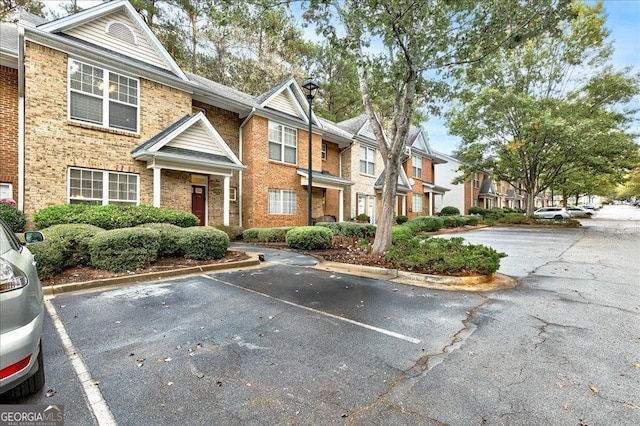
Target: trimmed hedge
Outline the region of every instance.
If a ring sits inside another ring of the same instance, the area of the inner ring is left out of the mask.
[[[104,229],[92,225],[82,224],[62,224],[52,226],[42,230],[43,235],[50,244],[55,245],[62,255],[64,260],[61,266],[61,270],[67,268],[89,264],[90,260],[89,243],[92,238],[99,233],[104,232]]]
[[[395,222],[396,224],[401,225],[407,222],[408,221],[408,217],[404,215],[399,215],[395,217]]]
[[[155,229],[139,227],[108,230],[97,234],[89,242],[90,261],[93,266],[113,272],[133,271],[138,268],[144,267],[157,259],[160,242],[160,233]]]
[[[319,223],[315,226],[324,227],[330,229],[335,236],[343,236],[349,238],[375,238],[376,226],[369,224],[363,224],[351,222],[325,222],[323,223]]]
[[[444,223],[443,219],[441,217],[427,216],[420,216],[410,220],[402,226],[407,226],[411,228],[414,233],[416,234],[420,232],[433,232],[437,231],[443,227]]]
[[[229,237],[230,241],[232,241],[239,240],[242,236],[243,232],[243,228],[241,226],[225,225],[215,225],[214,227],[226,233]]]
[[[64,204],[45,208],[34,213],[33,218],[36,228],[41,229],[59,224],[76,223],[90,224],[107,230],[131,227],[146,223],[170,223],[182,227],[194,226],[198,224],[198,218],[190,212],[142,205],[135,206],[103,205]]]
[[[287,232],[293,228],[291,227],[277,227],[273,228],[258,228],[257,241],[264,243],[277,242],[285,242]]]
[[[453,216],[460,215],[460,211],[457,207],[451,206],[446,206],[441,209],[440,214],[442,216]]]
[[[307,250],[322,249],[330,249],[332,245],[333,234],[331,230],[322,226],[305,226],[294,228],[287,232],[286,239],[287,246],[297,249]]]
[[[179,226],[167,223],[148,223],[137,226],[156,230],[159,234],[159,239],[158,258],[171,257],[178,257],[183,255],[183,249],[180,243],[180,239],[182,235],[183,229]]]
[[[23,212],[19,210],[16,206],[6,202],[0,202],[0,216],[7,224],[14,233],[23,232],[26,222],[26,218]]]
[[[401,225],[397,225],[392,227],[392,244],[398,244],[402,243],[406,240],[413,238],[415,234],[410,227]]]
[[[229,237],[225,232],[213,227],[203,227],[195,226],[181,230],[180,245],[184,253],[184,257],[197,260],[203,260],[220,259],[224,256],[229,246]]]
[[[64,253],[65,244],[61,244],[61,240],[49,240],[45,239],[44,241],[36,244],[32,244],[28,246],[29,251],[33,254],[35,260],[39,278],[42,280],[47,279],[60,272],[64,269],[63,266],[65,262]]]
[[[409,269],[424,269],[426,273],[434,274],[455,275],[481,274],[485,275],[495,273],[499,268],[501,258],[506,257],[506,253],[498,252],[492,248],[482,245],[465,245],[463,238],[458,237],[449,239],[437,238],[420,239],[416,238],[406,240],[401,244],[391,246],[385,257],[396,265]]]
[[[248,242],[258,242],[258,238],[259,228],[251,228],[243,231],[242,236],[243,241]]]

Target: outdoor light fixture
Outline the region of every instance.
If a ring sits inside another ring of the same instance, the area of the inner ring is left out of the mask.
[[[309,122],[308,131],[308,213],[308,226],[313,226],[312,209],[312,101],[319,86],[316,80],[312,78],[308,78],[302,85],[302,87],[305,91],[309,106],[309,111],[308,118]]]

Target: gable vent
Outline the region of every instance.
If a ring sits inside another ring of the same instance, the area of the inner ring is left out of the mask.
[[[107,25],[107,33],[115,38],[122,41],[133,45],[137,45],[137,39],[134,33],[130,27],[125,24],[121,22],[112,22]]]

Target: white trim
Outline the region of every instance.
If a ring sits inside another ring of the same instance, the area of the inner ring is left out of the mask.
[[[4,185],[5,186],[8,188],[8,193],[10,194],[6,197],[3,197],[1,193],[0,194],[0,198],[4,198],[13,199],[13,184],[8,182],[0,182],[0,187],[1,189]]]
[[[66,174],[66,181],[67,203],[71,204],[72,197],[71,196],[71,170],[90,171],[88,172],[102,173],[102,196],[101,200],[92,198],[91,201],[101,201],[101,205],[109,205],[112,200],[114,204],[119,202],[126,203],[133,205],[139,205],[140,195],[141,190],[140,185],[140,177],[137,173],[121,172],[111,170],[93,169],[84,167],[68,166]],[[113,173],[117,175],[135,176],[136,180],[136,200],[120,200],[118,199],[110,200],[109,195],[109,175]],[[73,200],[81,201],[83,199],[75,196]]]
[[[159,208],[161,205],[161,175],[162,167],[153,167],[153,206]]]
[[[25,184],[25,86],[24,82],[25,78],[24,66],[25,48],[25,37],[24,28],[19,26],[18,29],[18,195],[17,206],[19,210],[24,212]]]
[[[229,226],[230,206],[230,186],[229,188],[230,181],[230,177],[226,176],[223,180],[223,226]]]
[[[122,25],[128,29],[133,37],[134,41],[134,45],[138,45],[139,44],[137,36],[135,32],[125,23],[119,20],[110,20],[105,26],[105,33],[115,37],[113,34],[109,33],[109,30],[113,24],[118,24]],[[123,40],[121,40],[125,42],[127,41]]]
[[[268,160],[280,163],[292,165],[298,165],[299,154],[298,137],[298,129],[294,127],[288,126],[280,123],[274,120],[268,120],[267,133],[267,156]],[[279,144],[280,148],[281,160],[271,158],[270,153],[269,144],[272,142],[270,138],[270,128],[272,124],[282,127],[281,134],[281,141],[273,141],[274,144]],[[286,145],[284,139],[285,129],[289,129],[295,131],[295,158],[294,162],[285,161],[285,148],[288,147],[292,148],[292,145]]]

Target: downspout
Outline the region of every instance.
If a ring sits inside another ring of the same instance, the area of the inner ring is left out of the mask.
[[[242,227],[243,223],[243,170],[239,170],[239,177],[238,190],[236,196],[238,200],[239,214],[239,226]],[[256,109],[254,106],[249,114],[242,123],[239,128],[239,152],[238,154],[240,162],[243,164],[243,128],[253,116],[255,113]]]
[[[25,76],[24,68],[25,46],[25,35],[23,27],[18,26],[18,201],[18,209],[24,213],[25,171],[25,86],[24,82]]]

